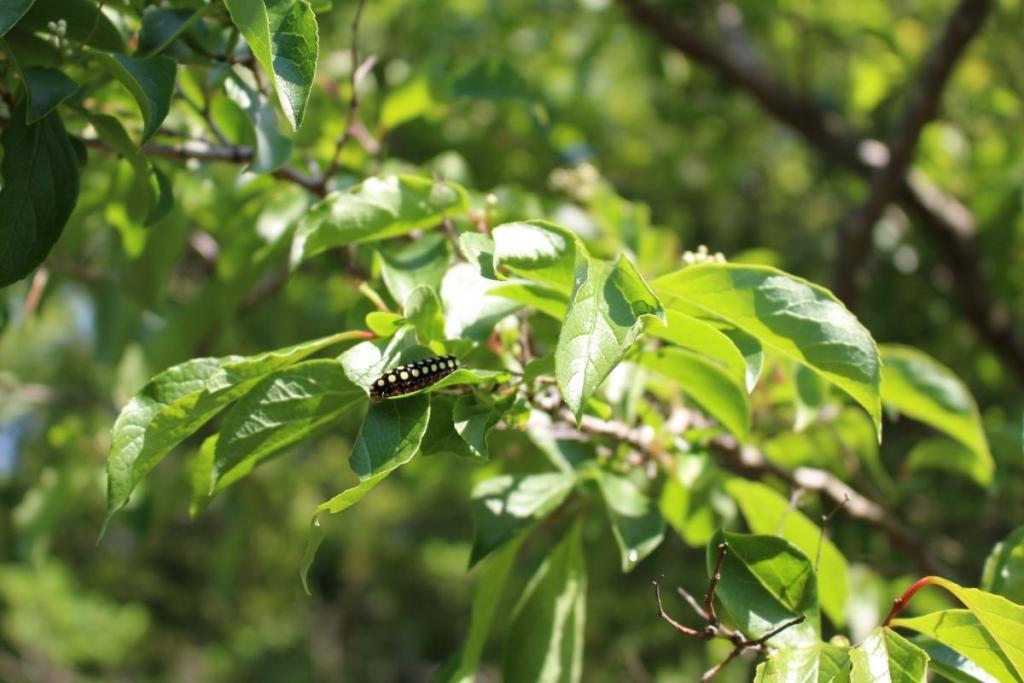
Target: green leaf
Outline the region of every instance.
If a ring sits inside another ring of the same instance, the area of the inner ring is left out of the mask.
[[[642,332],[646,318],[663,316],[661,304],[631,262],[625,256],[613,263],[587,257],[582,251],[577,254],[575,284],[555,352],[556,376],[563,398],[578,420],[582,415],[583,407],[601,383],[621,360],[626,351]]]
[[[1003,597],[975,588],[965,588],[947,579],[939,577],[932,577],[934,583],[947,589],[973,613],[999,646],[1018,676],[1024,676],[1024,630],[1020,627],[1024,622],[1024,606],[1012,602]]]
[[[453,386],[482,384],[492,382],[502,382],[508,380],[511,376],[511,372],[470,368],[460,368],[435,383],[401,396],[414,396],[433,392]]]
[[[181,9],[157,9],[148,11],[143,14],[141,27],[138,34],[138,55],[143,56],[150,56],[162,53],[170,47],[174,42],[192,29],[198,21],[214,10],[216,6],[211,3],[193,9],[189,8]],[[202,35],[195,31],[191,36]]]
[[[1013,666],[1001,650],[1000,646],[971,611],[964,609],[950,609],[930,613],[916,618],[895,619],[892,623],[893,628],[905,628],[925,635],[950,648],[978,666],[996,680],[1019,683],[1024,680],[1014,672]]]
[[[833,295],[823,288],[769,267],[729,264],[700,264],[655,279],[652,286],[668,308],[690,313],[697,309],[705,316],[726,321],[754,337],[766,347],[808,366],[842,389],[864,408],[873,419],[879,438],[881,431],[880,383],[880,362],[877,348],[869,333]]]
[[[783,649],[770,653],[767,660],[757,667],[754,683],[841,683],[849,680],[850,658],[850,649],[826,643],[819,643],[808,647]]]
[[[638,363],[676,381],[682,390],[705,410],[721,422],[723,426],[743,442],[749,439],[750,425],[750,408],[747,393],[739,378],[705,357],[683,348],[665,347],[652,351],[646,351],[640,354]]]
[[[692,316],[672,310],[666,312],[666,322],[665,326],[651,325],[647,332],[651,335],[707,356],[718,362],[728,371],[739,379],[748,392],[752,390],[757,380],[757,375],[748,372],[748,367],[743,355],[730,338],[711,325]]]
[[[319,50],[317,21],[311,6],[304,0],[264,0],[270,37],[270,50],[272,57],[272,70],[268,69],[273,75],[279,100],[286,117],[295,131],[301,126],[315,75]]]
[[[154,164],[150,164],[150,170],[157,187],[156,202],[151,208],[145,220],[145,225],[150,226],[158,222],[167,216],[173,208],[174,204],[174,199],[173,190],[170,179]]]
[[[845,623],[845,609],[849,594],[849,567],[841,552],[829,539],[823,537],[819,527],[798,510],[791,507],[786,497],[762,483],[733,478],[726,482],[725,489],[739,505],[751,531],[760,534],[777,534],[799,548],[808,558],[817,561],[820,542],[820,563],[816,569],[818,594],[822,609],[834,624],[841,626]]]
[[[383,129],[389,130],[438,109],[443,111],[444,103],[435,99],[429,75],[425,73],[419,73],[410,77],[404,82],[389,91],[382,104],[380,116],[380,124]]]
[[[886,405],[912,418],[925,423],[963,444],[975,454],[976,463],[968,468],[983,477],[979,482],[983,487],[990,482],[994,466],[977,406],[967,387],[950,370],[922,352],[909,347],[894,345],[882,345],[883,372],[882,397]]]
[[[453,412],[456,396],[434,395],[431,399],[431,406],[430,419],[426,432],[421,443],[420,451],[424,456],[447,455],[471,459],[475,456],[468,444],[455,429]]]
[[[746,368],[746,384],[749,391],[756,385],[764,365],[764,351],[762,345],[755,337],[735,327],[726,327],[721,330],[733,343],[743,356]]]
[[[454,405],[452,414],[454,429],[466,443],[472,458],[486,460],[489,456],[487,444],[487,436],[491,430],[502,418],[512,403],[514,396],[509,396],[498,401],[482,400],[475,396],[463,396],[458,399]]]
[[[471,510],[474,532],[470,562],[472,566],[552,512],[562,504],[575,485],[576,477],[570,473],[559,472],[520,476],[504,475],[485,480],[476,485],[472,493]]]
[[[63,101],[75,93],[78,89],[78,84],[59,70],[46,67],[37,67],[25,66],[21,70],[28,93],[28,100],[27,123],[31,124],[41,119],[51,112]]]
[[[419,341],[423,344],[428,344],[433,341],[443,341],[445,337],[444,320],[441,302],[433,288],[427,285],[420,285],[412,289],[404,302],[403,309],[405,317],[416,329]]]
[[[383,311],[372,311],[366,315],[365,320],[366,325],[373,333],[382,338],[389,338],[396,334],[406,323],[404,318],[400,315],[391,312]]]
[[[464,189],[453,183],[442,182],[416,176],[403,175],[368,179],[351,189],[331,194],[314,206],[299,225],[293,242],[291,258],[293,267],[305,260],[324,251],[354,243],[369,242],[406,234],[413,231],[437,227],[447,215],[462,212],[468,207],[468,199]]]
[[[3,186],[0,190],[0,255],[0,288],[28,276],[46,257],[59,239],[76,203],[79,189],[79,160],[57,112],[52,112],[32,125],[25,124],[26,110],[23,103],[14,110],[0,135],[0,144],[4,152],[2,168]]]
[[[429,421],[430,399],[426,396],[415,396],[371,404],[355,442],[350,457],[350,466],[361,480],[366,480],[384,471],[392,470],[408,462],[418,451]]]
[[[925,683],[928,665],[928,655],[921,649],[890,629],[879,627],[868,636],[865,641],[851,651],[852,669],[850,683],[875,683],[879,681],[885,681],[889,683]]]
[[[198,449],[186,460],[186,470],[188,471],[191,489],[191,495],[189,513],[192,518],[196,518],[209,503],[213,474],[214,457],[218,436],[214,434],[206,438]]]
[[[992,482],[994,471],[994,462],[989,458],[979,457],[978,453],[959,442],[942,437],[924,439],[913,446],[904,463],[905,472],[913,472],[925,469],[938,469],[957,473],[967,476],[983,488]]]
[[[566,294],[573,292],[577,253],[579,241],[573,233],[565,228],[546,221],[528,221],[500,225],[492,230],[494,267],[499,275],[504,271],[539,283]]]
[[[275,112],[261,92],[257,88],[252,87],[234,70],[224,82],[224,91],[229,100],[241,111],[240,124],[245,127],[245,137],[250,138],[254,151],[252,160],[247,168],[255,173],[269,173],[283,166],[288,160],[292,151],[292,141],[279,132]]]
[[[918,635],[909,640],[928,654],[929,658],[929,670],[947,679],[953,683],[1001,683],[971,661],[950,648],[928,637]]]
[[[334,423],[344,414],[365,402],[365,393],[348,379],[337,360],[312,360],[270,374],[249,391],[226,415],[219,431],[213,474],[213,483],[217,490],[222,490],[247,474],[257,465],[282,449]]]
[[[1024,527],[1019,527],[1004,540],[996,544],[985,563],[981,586],[984,590],[1001,595],[1016,603],[1024,604]]]
[[[783,539],[773,536],[739,534],[720,531],[709,543],[707,549],[707,567],[709,576],[713,573],[719,544],[725,540],[729,547],[723,562],[717,595],[737,626],[751,638],[761,637],[797,617],[804,616],[805,621],[786,629],[768,641],[769,646],[775,648],[805,647],[816,644],[820,638],[820,619],[816,584],[812,564],[797,548]]]
[[[490,236],[474,232],[465,232],[459,235],[459,248],[468,262],[478,269],[480,275],[489,280],[495,280],[499,279],[494,269],[494,256],[495,246],[494,241]]]
[[[35,0],[9,0],[0,7],[0,37],[3,37],[28,11],[32,6]]]
[[[630,479],[599,469],[597,479],[605,504],[614,536],[620,551],[622,572],[629,572],[659,546],[664,538],[665,522],[655,505]]]
[[[339,355],[338,359],[350,380],[362,387],[368,393],[374,381],[386,371],[407,361],[417,360],[433,355],[429,350],[415,345],[415,329],[408,325],[398,330],[390,339],[367,341],[357,344]]]
[[[66,38],[76,42],[81,42],[98,49],[113,52],[124,52],[126,48],[125,42],[118,30],[107,16],[101,10],[98,4],[89,0],[44,0],[33,3],[31,8],[24,16],[21,25],[38,32],[49,33],[48,23],[64,19],[67,27]]]
[[[794,393],[796,413],[794,429],[799,432],[805,429],[817,419],[828,398],[828,385],[823,377],[801,364],[796,364],[793,381],[795,389]]]
[[[244,38],[254,56],[267,74],[274,74],[273,55],[271,46],[270,25],[265,0],[224,0],[224,4],[227,9],[234,24]]]
[[[158,56],[146,58],[136,58],[121,54],[96,52],[96,56],[104,67],[128,89],[138,104],[143,120],[143,132],[140,144],[146,142],[157,130],[169,112],[170,105],[174,90],[177,70],[175,61],[165,56]]]
[[[431,679],[431,683],[473,683],[489,630],[508,582],[521,541],[520,539],[506,545],[501,551],[491,556],[481,568],[475,588],[468,636],[463,644]]]
[[[519,309],[521,305],[490,294],[500,283],[482,277],[475,267],[466,263],[459,263],[450,268],[443,280],[440,293],[445,312],[445,334],[448,339],[466,338],[476,341],[483,341],[488,337],[498,321]]]
[[[534,573],[513,613],[503,647],[502,676],[507,683],[574,683],[581,680],[587,582],[581,530],[577,522]]]
[[[523,282],[525,283],[502,284],[492,287],[489,291],[490,295],[504,298],[535,309],[559,321],[564,320],[568,301],[567,296],[546,286]]]
[[[427,285],[437,291],[440,287],[450,260],[449,242],[442,233],[429,233],[411,242],[399,245],[384,245],[379,252],[382,262],[381,275],[388,290],[396,302],[401,302],[406,300],[412,290],[419,285]]]

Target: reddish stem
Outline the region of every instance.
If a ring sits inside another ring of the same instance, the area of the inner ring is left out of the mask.
[[[905,608],[913,596],[921,589],[935,582],[935,577],[927,576],[917,581],[913,584],[899,597],[894,600],[892,607],[883,623],[883,627],[888,627],[891,621],[898,616],[901,611]]]

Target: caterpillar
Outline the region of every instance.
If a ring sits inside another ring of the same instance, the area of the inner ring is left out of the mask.
[[[435,383],[451,373],[458,368],[458,362],[454,356],[446,356],[434,357],[401,365],[383,374],[372,383],[370,390],[371,400],[377,401],[386,398],[404,395]]]

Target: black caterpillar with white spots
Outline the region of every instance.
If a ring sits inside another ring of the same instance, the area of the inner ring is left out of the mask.
[[[376,401],[386,398],[407,394],[437,382],[458,368],[458,362],[454,356],[448,355],[412,362],[395,368],[385,373],[375,380],[370,389],[370,396],[372,400]]]

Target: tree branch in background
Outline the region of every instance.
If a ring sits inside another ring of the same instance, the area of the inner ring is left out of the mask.
[[[796,92],[758,63],[750,63],[729,46],[719,46],[706,41],[699,33],[680,26],[672,15],[642,0],[619,0],[637,24],[644,26],[664,42],[713,71],[726,82],[748,93],[768,112],[801,135],[828,160],[868,177],[883,167],[890,156],[885,145],[853,130],[839,114],[826,109],[813,99]],[[995,301],[981,269],[974,216],[961,202],[946,194],[925,178],[912,171],[901,181],[898,201],[939,247],[953,275],[954,290],[965,316],[982,337],[1013,371],[1020,383],[1024,383],[1024,340],[1013,329],[1004,309]]]
[[[873,228],[888,205],[898,198],[923,128],[936,114],[941,96],[957,63],[971,40],[980,31],[991,5],[990,0],[962,0],[949,18],[942,36],[929,52],[914,80],[905,112],[888,144],[889,153],[887,163],[872,175],[868,197],[845,218],[837,231],[832,291],[852,309],[856,306],[862,287],[861,272],[870,252]]]
[[[346,116],[344,128],[341,136],[337,141],[332,159],[324,176],[325,181],[337,171],[340,161],[340,155],[344,147],[353,136],[360,103],[359,86],[365,75],[371,71],[376,61],[375,56],[370,56],[364,63],[360,64],[358,46],[358,33],[366,0],[359,0],[351,27],[352,37],[350,57],[350,67],[351,71],[350,84],[351,91]]]

